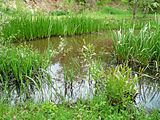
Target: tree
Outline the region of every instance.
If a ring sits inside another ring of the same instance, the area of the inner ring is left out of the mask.
[[[155,8],[156,8],[160,5],[159,4],[157,1],[153,0],[142,0],[142,4],[141,2],[142,7],[142,11],[144,16],[148,13],[152,11],[153,12]]]
[[[128,2],[131,6],[132,5],[133,14],[132,12],[133,15],[133,19],[135,19],[136,15],[138,10],[141,10],[143,14],[144,18],[146,15],[147,14],[151,12],[155,12],[155,11],[158,7],[160,4],[158,1],[159,0],[128,0]]]
[[[135,19],[137,11],[138,4],[138,0],[134,0],[133,5],[133,17],[132,15],[133,19]]]

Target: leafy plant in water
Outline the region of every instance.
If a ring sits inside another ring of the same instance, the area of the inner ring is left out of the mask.
[[[120,65],[115,68],[111,68],[108,70],[108,74],[105,83],[105,93],[107,97],[107,102],[108,100],[111,105],[115,105],[124,108],[122,107],[127,107],[130,103],[134,101],[134,98],[136,94],[135,88],[136,82],[137,84],[138,79],[137,75],[132,75],[132,69],[125,66]]]
[[[16,91],[18,95],[20,95],[25,94],[27,98],[29,93],[29,92],[33,92],[33,88],[35,88],[40,89],[41,87],[42,79],[45,74],[43,71],[47,66],[48,65],[45,60],[47,60],[46,58],[42,56],[36,51],[34,52],[29,48],[23,46],[17,47],[8,47],[4,46],[0,48],[0,84],[1,88],[0,91],[5,93],[8,95],[9,95]]]
[[[83,56],[85,60],[87,65],[88,65],[88,70],[89,80],[93,80],[95,81],[95,85],[96,89],[95,93],[97,93],[101,91],[100,89],[102,88],[102,84],[104,81],[104,77],[106,77],[104,68],[103,67],[103,63],[102,65],[101,59],[94,59],[95,54],[96,55],[94,46],[92,44],[88,44],[88,45],[85,46],[84,44],[83,49]]]
[[[117,32],[116,33],[114,36],[114,47],[116,55],[118,61],[133,61],[140,64],[145,65],[149,64],[149,62],[158,61],[160,60],[160,59],[159,55],[160,51],[159,47],[158,48],[157,45],[159,46],[160,45],[159,35],[160,31],[159,26],[157,22],[154,22],[154,24],[158,25],[156,29],[154,30],[151,29],[151,25],[149,24],[145,25],[137,34],[136,32],[134,28],[134,27],[127,32],[125,32],[121,30]]]

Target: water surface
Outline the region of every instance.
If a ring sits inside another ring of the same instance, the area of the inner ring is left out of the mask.
[[[52,65],[51,63],[47,70],[50,75],[52,79],[52,84],[50,87],[48,84],[44,83],[42,89],[43,87],[43,92],[36,91],[33,95],[34,100],[37,101],[43,100],[41,101],[49,100],[58,103],[63,100],[69,101],[70,102],[74,102],[78,99],[85,99],[92,98],[94,93],[94,82],[89,76],[87,72],[87,66],[82,56],[83,47],[89,44],[92,44],[95,48],[96,56],[97,60],[99,56],[103,56],[103,62],[109,64],[107,63],[111,64],[112,59],[109,57],[112,50],[112,36],[111,32],[106,32],[102,33],[86,34],[78,36],[62,37],[61,36],[48,39],[44,39],[26,42],[28,43],[25,44],[33,46],[33,48],[38,49],[42,54],[48,47],[54,51],[58,52],[57,53],[56,55],[52,57]],[[159,80],[154,80],[148,77],[143,77],[139,82],[139,84],[137,90],[138,94],[136,98],[136,106],[141,107],[143,107],[149,111],[153,109],[160,109],[160,85]],[[66,73],[70,75],[70,77],[67,82],[65,79],[66,79],[65,73],[68,72]],[[71,74],[73,71],[74,75]]]

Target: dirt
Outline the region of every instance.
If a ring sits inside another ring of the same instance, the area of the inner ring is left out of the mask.
[[[30,10],[37,10],[35,11],[41,10],[47,12],[59,9],[61,5],[63,0],[22,0],[24,1],[20,3],[21,7],[23,6],[24,7],[29,9]],[[3,3],[4,5],[10,8],[14,8],[15,9],[17,8],[17,4],[16,1],[12,1],[10,0],[8,1]]]
[[[51,11],[57,9],[58,9],[59,5],[62,0],[26,0],[25,4],[31,8],[34,9],[40,9],[46,11]]]

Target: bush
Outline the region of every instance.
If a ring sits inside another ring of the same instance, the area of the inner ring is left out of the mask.
[[[131,103],[134,101],[134,98],[136,94],[135,88],[134,90],[136,84],[138,80],[137,76],[132,76],[132,70],[130,68],[120,65],[115,68],[109,69],[109,75],[108,73],[106,82],[105,86],[105,90],[106,94],[108,100],[111,105],[115,105],[120,107],[125,108]]]

